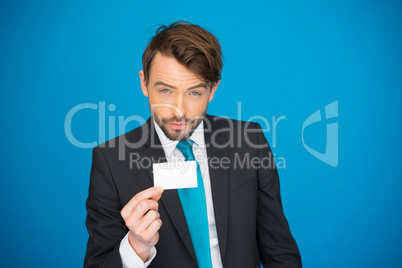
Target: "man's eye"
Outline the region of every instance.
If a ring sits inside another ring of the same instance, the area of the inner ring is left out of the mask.
[[[165,93],[169,93],[169,90],[165,89],[161,89],[163,90],[160,90],[160,92]]]
[[[191,91],[191,95],[197,96],[198,95],[202,95],[198,92],[193,91],[192,93]]]

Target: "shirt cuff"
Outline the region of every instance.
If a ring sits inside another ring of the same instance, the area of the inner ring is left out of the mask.
[[[132,248],[128,240],[128,233],[127,233],[120,243],[119,251],[122,262],[123,268],[141,268],[148,267],[156,255],[156,248],[154,247],[151,248],[150,253],[145,263],[141,260],[141,259]]]

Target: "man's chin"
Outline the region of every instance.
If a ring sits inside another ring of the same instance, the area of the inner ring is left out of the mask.
[[[187,140],[191,135],[191,134],[195,131],[191,129],[189,130],[175,130],[171,129],[169,130],[165,127],[162,128],[162,129],[164,133],[167,138],[173,141],[180,141]]]

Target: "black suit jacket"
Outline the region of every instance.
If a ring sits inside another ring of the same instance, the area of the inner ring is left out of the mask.
[[[268,143],[259,125],[255,123],[237,121],[206,115],[204,119],[204,133],[206,142],[215,218],[221,256],[224,267],[233,268],[260,267],[260,262],[265,267],[301,267],[301,260],[298,248],[290,232],[287,221],[283,213],[280,194],[278,175]],[[84,267],[105,267],[118,268],[122,267],[119,251],[120,242],[128,231],[120,214],[121,210],[136,193],[153,186],[152,162],[166,162],[164,152],[153,126],[152,120],[148,119],[144,125],[94,148],[88,199],[87,200],[87,218],[86,223],[89,235]],[[176,190],[166,190],[161,197],[159,211],[163,224],[159,232],[160,238],[156,246],[157,254],[149,267],[183,267],[188,268],[197,267],[196,258],[180,201]]]

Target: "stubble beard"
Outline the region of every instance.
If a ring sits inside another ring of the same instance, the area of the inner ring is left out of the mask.
[[[162,130],[168,139],[172,140],[173,141],[183,141],[188,139],[199,125],[202,121],[206,113],[206,109],[202,114],[202,115],[188,119],[181,117],[181,118],[176,116],[169,118],[159,118],[154,111],[152,115],[155,121]],[[169,128],[168,123],[173,123],[171,122],[177,122],[184,123],[188,124],[184,130],[176,130]]]

